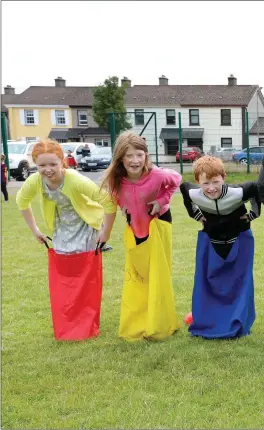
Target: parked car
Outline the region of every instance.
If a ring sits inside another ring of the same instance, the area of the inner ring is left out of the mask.
[[[237,149],[230,147],[232,148],[219,148],[213,153],[212,151],[208,151],[208,155],[212,155],[215,157],[219,158],[224,161],[228,162],[229,161],[233,161],[233,160],[232,156],[235,151],[237,151]]]
[[[65,157],[67,156],[68,150],[72,150],[72,154],[78,164],[79,164],[80,161],[82,157],[82,150],[84,146],[86,143],[74,142],[69,142],[65,143],[61,143],[60,145],[62,146]],[[93,143],[87,143],[89,145],[90,149],[95,147],[96,145]]]
[[[196,160],[204,155],[203,151],[200,148],[196,147],[186,147],[182,148],[182,160],[186,162],[192,162]],[[180,151],[177,151],[176,156],[176,162],[180,162]]]
[[[103,147],[95,146],[95,147],[91,149],[91,155],[83,158],[80,160],[79,165],[83,171],[95,170],[99,169],[103,169],[107,168],[110,164],[112,159],[112,154],[111,147]]]
[[[8,153],[9,165],[10,171],[10,175],[17,180],[25,181],[29,177],[30,173],[37,170],[36,166],[32,159],[32,151],[34,144],[35,146],[36,141],[29,141],[31,142],[23,141],[7,141]]]
[[[259,146],[257,147],[250,147],[249,150],[249,157],[250,163],[255,164],[261,164],[264,152],[264,146]],[[247,164],[247,149],[243,149],[243,150],[235,152],[232,154],[232,158],[234,162],[241,164]]]

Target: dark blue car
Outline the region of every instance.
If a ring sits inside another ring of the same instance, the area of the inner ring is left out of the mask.
[[[87,156],[81,159],[81,160],[78,164],[84,172],[85,171],[101,169],[105,169],[110,165],[112,158],[112,152],[111,147],[101,147],[97,146],[93,148],[92,147],[90,156]]]
[[[264,146],[260,146],[258,147],[250,147],[249,150],[249,155],[250,163],[255,164],[261,164],[264,153]],[[243,150],[235,152],[232,154],[232,158],[234,162],[241,164],[247,164],[247,149],[243,149]]]

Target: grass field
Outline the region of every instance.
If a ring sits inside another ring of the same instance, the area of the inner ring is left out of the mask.
[[[114,428],[118,429],[185,428],[263,428],[264,416],[263,390],[264,384],[263,358],[264,354],[263,330],[264,304],[263,282],[264,276],[264,216],[252,223],[256,241],[255,266],[255,286],[257,317],[251,336],[231,341],[208,341],[190,337],[184,323],[176,334],[164,342],[155,343],[151,342],[127,343],[117,337],[124,263],[124,249],[123,240],[124,220],[119,213],[110,242],[114,250],[104,254],[104,286],[100,337],[94,340],[79,343],[55,342],[52,329],[47,280],[47,258],[46,247],[37,244],[18,212],[13,194],[9,203],[2,205],[2,247],[3,251],[2,270],[2,429],[69,429]],[[174,196],[172,204],[173,220],[173,279],[177,303],[177,309],[182,321],[185,314],[190,311],[193,280],[196,237],[199,224],[187,217],[180,194]],[[40,227],[44,230],[37,204],[33,202],[33,208]]]

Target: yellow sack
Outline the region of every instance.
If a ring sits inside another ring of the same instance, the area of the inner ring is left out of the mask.
[[[139,340],[145,338],[155,340],[162,340],[172,335],[179,326],[175,310],[174,297],[172,282],[172,227],[170,223],[154,218],[150,224],[149,238],[144,242],[136,246],[135,238],[130,226],[126,226],[125,233],[126,260],[124,286],[123,290],[119,331],[119,336],[127,340]]]

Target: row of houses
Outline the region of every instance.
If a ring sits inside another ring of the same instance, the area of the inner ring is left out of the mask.
[[[160,161],[174,161],[179,142],[179,113],[181,113],[181,122],[183,142],[183,146],[199,146],[206,152],[213,147],[232,147],[238,150],[246,146],[247,139],[246,132],[246,112],[248,112],[249,138],[250,146],[264,145],[264,98],[259,85],[238,85],[237,80],[233,75],[229,76],[226,85],[170,85],[168,79],[164,75],[160,77],[157,85],[135,85],[126,77],[121,80],[121,85],[126,85],[125,104],[126,109],[129,114],[132,130],[139,134],[145,127],[143,135],[147,138],[150,153],[155,154],[157,144]],[[97,125],[92,116],[93,96],[94,87],[77,87],[67,86],[65,79],[57,77],[54,86],[31,86],[20,94],[15,94],[15,89],[9,85],[4,90],[2,97],[2,110],[6,111],[8,119],[9,138],[13,140],[49,137],[60,142],[82,141],[104,146],[110,145],[110,133]],[[153,115],[149,122],[152,113],[156,113],[156,126]]]

